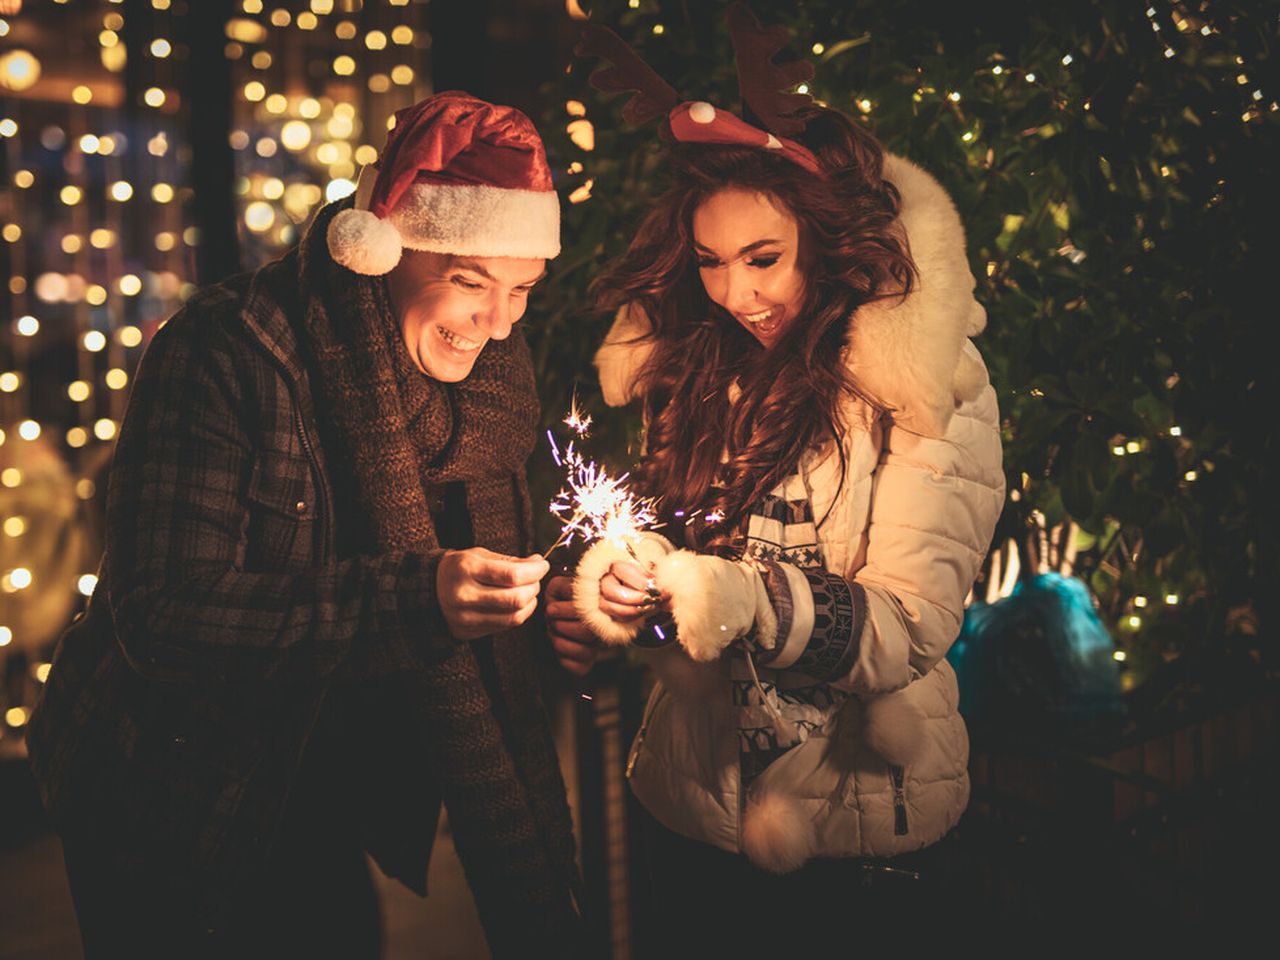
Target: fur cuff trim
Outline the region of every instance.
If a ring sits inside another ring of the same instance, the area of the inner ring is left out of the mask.
[[[676,548],[664,537],[652,532],[645,532],[639,538],[629,541],[635,557],[625,549],[606,540],[597,541],[584,554],[577,566],[574,582],[574,606],[582,621],[604,642],[617,645],[629,643],[643,626],[642,620],[631,624],[623,624],[606,615],[599,609],[600,593],[600,582],[615,561],[637,562],[651,572],[660,560]]]
[[[742,850],[751,862],[762,869],[779,874],[789,873],[801,868],[816,852],[816,838],[812,825],[799,806],[793,801],[767,794],[749,799],[743,816],[742,835]]]
[[[764,591],[758,573],[749,566],[717,557],[680,550],[665,557],[656,565],[654,576],[658,589],[670,597],[671,611],[676,623],[679,641],[692,659],[703,662],[715,660],[732,641],[746,634],[756,620],[757,590]]]

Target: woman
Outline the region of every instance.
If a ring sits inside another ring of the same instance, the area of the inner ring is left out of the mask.
[[[653,643],[678,635],[654,657],[659,677],[626,768],[634,793],[658,825],[651,850],[665,915],[696,923],[723,946],[724,926],[759,902],[796,910],[836,930],[849,923],[848,891],[864,877],[913,876],[922,853],[953,829],[968,802],[967,739],[947,654],[1004,500],[996,399],[971,337],[986,324],[965,256],[963,231],[952,203],[935,181],[834,110],[809,108],[795,140],[779,140],[708,104],[694,102],[671,111],[673,184],[645,220],[631,247],[596,282],[597,303],[619,315],[596,359],[606,402],[641,401],[647,428],[645,457],[636,475],[644,493],[662,497],[670,540],[648,532],[628,552],[602,542],[585,554],[573,584],[561,577],[550,584],[549,626],[556,652],[568,670],[585,673],[603,641]],[[875,883],[862,902],[898,899],[892,883]]]

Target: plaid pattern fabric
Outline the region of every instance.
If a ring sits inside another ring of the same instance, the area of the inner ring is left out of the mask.
[[[28,733],[31,763],[46,806],[61,832],[109,857],[121,880],[159,870],[191,884],[190,901],[211,926],[216,926],[240,880],[265,856],[302,751],[329,688],[350,678],[379,682],[447,657],[456,649],[434,597],[439,552],[341,556],[336,544],[335,500],[296,334],[270,285],[297,284],[293,254],[253,275],[237,277],[197,293],[154,337],[138,369],[115,454],[108,492],[107,553],[89,610],[64,634]],[[433,830],[420,848],[400,854],[398,877],[421,889]],[[430,784],[413,784],[430,798]]]

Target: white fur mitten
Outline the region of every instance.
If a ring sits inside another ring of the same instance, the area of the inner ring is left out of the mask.
[[[620,561],[637,563],[651,573],[659,561],[676,549],[666,538],[649,530],[627,541],[632,552],[607,540],[599,540],[587,550],[577,565],[573,588],[575,609],[582,621],[605,643],[622,645],[630,642],[644,625],[640,620],[629,623],[619,622],[600,610],[600,581],[609,571],[613,563]]]
[[[677,627],[678,640],[693,660],[714,661],[730,643],[757,627],[762,644],[770,648],[776,639],[777,619],[761,576],[749,561],[733,561],[714,556],[680,550],[665,556],[657,563],[654,573],[655,584],[660,592],[670,597],[671,611]]]

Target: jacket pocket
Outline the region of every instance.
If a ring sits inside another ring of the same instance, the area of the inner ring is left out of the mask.
[[[630,780],[641,751],[655,709],[660,699],[667,695],[665,687],[659,680],[650,696],[643,713],[641,723],[630,749],[625,769],[625,777]]]
[[[309,462],[304,458],[270,452],[255,462],[246,496],[248,503],[247,527],[245,533],[243,567],[249,571],[270,572],[306,569],[314,564],[316,505],[317,491],[312,481]]]

